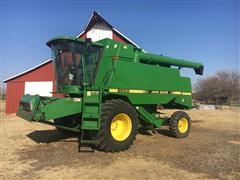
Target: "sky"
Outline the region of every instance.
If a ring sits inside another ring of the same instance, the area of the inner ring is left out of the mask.
[[[155,1],[151,0],[147,1],[130,0],[126,1],[87,1],[67,0],[63,1],[59,0],[28,0],[24,1],[0,0],[0,56],[1,68],[0,81],[22,72],[43,62],[51,57],[50,49],[46,46],[46,42],[54,36],[61,35],[67,35],[76,36],[82,31],[89,20],[93,11],[97,11],[112,25],[148,52],[165,55],[177,58],[189,60],[204,63],[204,78],[220,70],[239,70],[239,15],[240,1],[234,0],[200,0],[202,1],[189,0],[179,1],[175,0]],[[192,77],[193,82],[202,77],[196,74],[190,69],[181,71],[183,75]]]

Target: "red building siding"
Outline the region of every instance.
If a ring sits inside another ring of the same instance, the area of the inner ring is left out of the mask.
[[[17,82],[34,81],[51,81],[55,79],[53,69],[53,65],[51,61],[33,70],[28,72],[13,79],[9,80],[9,82]]]
[[[87,37],[86,33],[82,34],[79,38],[86,39]]]
[[[25,82],[28,81],[53,81],[53,90],[54,92],[56,87],[55,83],[55,79],[53,69],[53,65],[51,61],[39,67],[14,78],[6,81],[7,85],[6,104],[6,108],[5,112],[8,113],[15,113],[17,112],[20,98],[24,95],[25,86]]]
[[[24,93],[24,82],[8,82],[7,85],[7,90],[6,101],[6,105],[5,112],[8,113],[13,113],[17,112],[18,108],[19,100],[22,96]]]
[[[127,43],[121,36],[114,32],[113,33],[113,40],[124,43]]]

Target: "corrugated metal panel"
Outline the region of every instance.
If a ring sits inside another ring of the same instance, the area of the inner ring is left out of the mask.
[[[22,96],[24,93],[24,82],[8,82],[7,85],[6,103],[6,105],[5,112],[8,113],[16,113],[18,109],[19,101]]]

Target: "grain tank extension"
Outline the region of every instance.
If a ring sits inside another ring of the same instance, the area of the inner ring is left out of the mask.
[[[151,129],[159,128],[163,125],[168,125],[172,136],[181,138],[188,136],[191,129],[191,123],[190,118],[187,113],[180,111],[174,112],[170,118],[164,117],[157,111],[157,107],[183,109],[189,109],[192,107],[191,84],[190,78],[180,76],[180,68],[192,68],[196,74],[203,74],[203,65],[200,63],[176,59],[169,57],[147,53],[131,45],[118,42],[109,39],[105,39],[92,43],[90,39],[83,40],[72,37],[64,36],[60,36],[52,39],[46,43],[52,49],[54,69],[56,75],[57,93],[65,95],[61,98],[53,97],[44,97],[37,95],[25,95],[21,98],[19,108],[17,115],[27,120],[54,125],[60,132],[65,133],[74,132],[79,133],[80,144],[92,144],[99,149],[106,152],[116,152],[126,150],[133,142],[140,126]]]

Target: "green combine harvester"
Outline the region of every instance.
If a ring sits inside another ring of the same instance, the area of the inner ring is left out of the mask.
[[[155,129],[159,128],[163,125],[169,125],[170,131],[173,137],[182,138],[188,136],[191,129],[191,123],[190,118],[186,112],[180,111],[176,111],[170,118],[164,117],[158,112],[157,107],[176,109],[192,109],[191,82],[190,78],[180,76],[180,68],[185,67],[194,69],[195,73],[202,75],[204,66],[202,64],[144,52],[144,51],[131,45],[118,42],[107,38],[93,43],[90,39],[84,40],[66,36],[60,36],[52,39],[46,43],[52,49],[54,69],[56,75],[57,93],[65,95],[61,98],[53,97],[44,97],[37,95],[25,95],[21,98],[17,115],[27,120],[54,125],[62,133],[76,132],[79,137],[79,145],[92,145],[98,149],[107,152],[116,152],[128,149],[133,142],[138,132],[139,127],[151,129]]]

